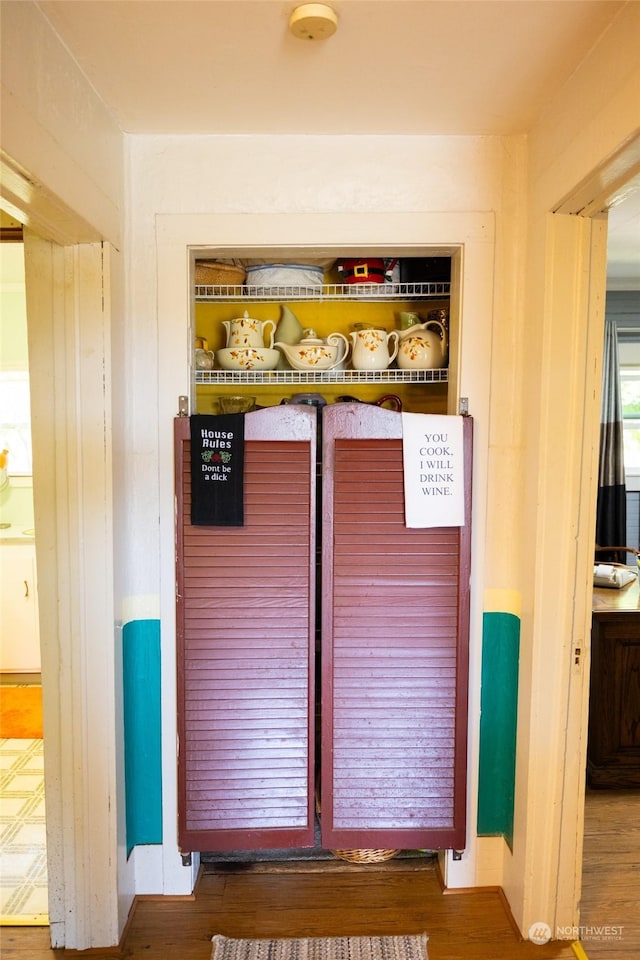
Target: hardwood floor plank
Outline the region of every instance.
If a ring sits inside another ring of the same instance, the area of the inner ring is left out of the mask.
[[[568,944],[551,944],[541,947],[518,941],[497,891],[443,895],[434,869],[404,871],[384,864],[367,871],[331,870],[331,864],[322,871],[280,873],[241,871],[222,874],[203,873],[199,882],[195,901],[143,899],[137,902],[121,955],[130,960],[210,960],[212,935],[219,932],[231,937],[352,935],[414,933],[428,931],[430,960],[514,960],[529,958],[575,960]],[[3,960],[51,960],[55,957],[74,956],[47,949],[47,931],[17,931],[11,942],[3,942]],[[91,960],[112,960],[113,953],[91,953]]]
[[[232,937],[392,934],[425,932],[429,934],[429,960],[576,960],[569,941],[554,942],[541,946],[518,940],[498,892],[486,891],[442,894],[434,866],[394,861],[378,865],[352,865],[334,861],[299,864],[231,865],[202,872],[194,899],[140,898],[136,904],[121,951],[55,952],[49,946],[48,928],[2,928],[2,960],[66,960],[72,956],[95,960],[210,960],[212,935],[219,932]],[[636,960],[640,955],[640,912],[637,892],[640,888],[640,791],[589,791],[585,812],[585,852],[582,915],[583,944],[588,960]],[[607,935],[602,928],[622,926],[621,939],[596,939]]]
[[[640,790],[587,790],[585,809],[584,852],[581,918],[581,938],[589,960],[629,960],[640,956]],[[620,939],[612,939],[605,928],[621,927]]]
[[[211,884],[218,876],[205,873],[198,887],[199,910],[190,912],[188,930],[182,927],[188,938],[180,943],[185,960],[208,956],[207,951],[197,952],[216,932],[232,937],[313,936],[417,933],[426,930],[430,938],[429,953],[431,960],[467,960],[474,957],[495,960],[511,960],[519,957],[574,958],[568,944],[552,944],[542,947],[517,941],[497,891],[443,896],[434,869],[419,871],[386,870],[383,864],[366,872],[350,873],[325,871],[278,873],[242,871],[226,876],[224,897],[219,911],[209,909]],[[155,943],[151,942],[150,929],[155,928],[154,940],[159,944],[157,960],[175,956],[166,949],[180,923],[181,904],[168,905],[159,917],[153,903],[139,903],[126,946],[133,956],[156,960]]]

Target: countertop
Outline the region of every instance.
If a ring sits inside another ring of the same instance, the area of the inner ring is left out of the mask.
[[[622,589],[602,588],[593,588],[593,594],[592,609],[594,613],[602,613],[640,611],[640,584],[637,577]]]
[[[35,531],[33,527],[29,528],[18,524],[11,524],[6,526],[1,524],[0,529],[0,545],[30,544],[35,542]]]

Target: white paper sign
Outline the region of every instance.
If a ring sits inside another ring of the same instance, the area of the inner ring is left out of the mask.
[[[405,522],[407,527],[437,527],[464,526],[464,458],[462,417],[457,416],[402,413],[405,504]]]

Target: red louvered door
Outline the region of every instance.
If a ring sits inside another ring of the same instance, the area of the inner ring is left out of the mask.
[[[315,541],[316,409],[290,405],[253,412],[245,417],[244,527],[191,526],[190,430],[188,417],[175,420],[177,544],[178,832],[181,852],[312,846],[314,841],[314,747]]]
[[[458,528],[414,529],[405,528],[401,414],[362,404],[336,404],[325,409],[323,459],[322,740],[322,845],[327,848],[461,849],[465,847],[466,763],[470,556],[472,420],[464,420],[466,526]]]

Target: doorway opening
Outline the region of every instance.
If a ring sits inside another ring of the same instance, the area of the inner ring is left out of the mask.
[[[634,916],[633,879],[640,856],[637,838],[632,827],[640,816],[640,784],[633,785],[633,771],[628,771],[628,782],[623,778],[608,785],[603,782],[610,775],[603,770],[596,774],[596,783],[588,775],[585,796],[581,912],[580,923],[587,928],[606,919],[606,924],[619,925],[625,948],[632,949],[631,939],[640,933],[629,926],[629,919]],[[627,197],[609,211],[607,261],[607,315],[616,319],[621,382],[626,374],[631,386],[626,399],[623,392],[623,431],[631,433],[630,442],[625,443],[626,529],[623,545],[640,550],[640,469],[636,470],[633,447],[636,428],[634,421],[634,373],[640,370],[640,182],[634,191],[632,181]],[[597,691],[599,677],[594,677],[594,642],[592,637],[592,679],[589,704],[590,728],[589,754],[593,753],[593,740],[607,734],[602,728],[613,722],[613,715],[603,710]],[[633,581],[626,587],[601,592],[595,599],[594,608],[608,596],[611,604],[621,607],[637,586]],[[609,641],[598,633],[598,652],[605,642],[611,647],[609,659],[615,660],[613,635]],[[636,564],[634,554],[618,558],[632,569]],[[633,641],[629,640],[625,645],[628,657],[632,657]],[[610,699],[618,699],[615,691]],[[640,621],[640,611],[634,615]]]
[[[24,252],[21,224],[3,212],[0,224],[0,284],[2,336],[0,342],[0,575],[4,586],[0,606],[0,678],[2,705],[0,796],[0,862],[2,875],[0,925],[45,925],[49,924],[41,670],[34,524]]]

